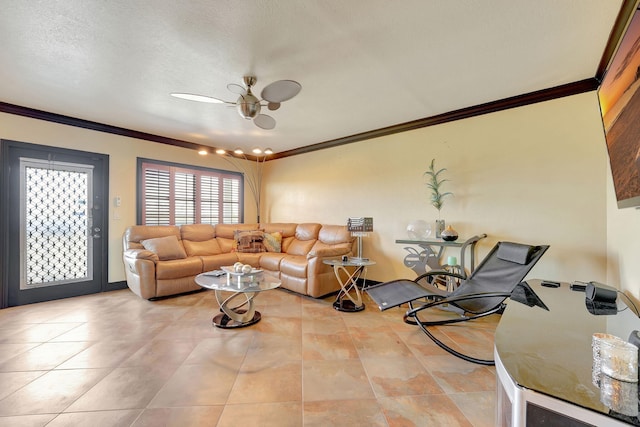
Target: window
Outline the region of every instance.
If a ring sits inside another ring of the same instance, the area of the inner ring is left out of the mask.
[[[145,225],[177,225],[197,223],[215,224],[220,223],[243,223],[243,175],[237,172],[218,170],[138,158],[138,223]]]

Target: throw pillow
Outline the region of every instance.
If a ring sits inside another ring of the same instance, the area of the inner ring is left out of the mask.
[[[268,252],[282,252],[282,233],[278,232],[268,233],[264,231],[263,238],[263,243],[265,247]]]
[[[169,236],[143,240],[140,242],[144,248],[157,254],[160,260],[164,260],[183,259],[187,257],[186,252],[176,236],[173,235]]]
[[[237,230],[234,232],[234,236],[235,244],[234,244],[236,252],[253,253],[266,252],[263,242],[264,239],[262,231],[257,230],[247,231]]]

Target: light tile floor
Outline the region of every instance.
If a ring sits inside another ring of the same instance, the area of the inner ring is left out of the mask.
[[[218,307],[211,290],[153,302],[141,299],[128,290],[111,292],[0,310],[0,426],[239,426],[494,426],[495,369],[464,362],[439,349],[416,327],[402,323],[404,307],[381,312],[367,298],[364,312],[342,313],[331,308],[333,298],[311,299],[282,290],[264,292],[255,299],[263,321],[246,328],[225,331],[211,326],[211,319]],[[497,315],[478,322],[442,328],[436,332],[447,341],[490,358]],[[438,316],[452,316],[450,312],[439,312]]]

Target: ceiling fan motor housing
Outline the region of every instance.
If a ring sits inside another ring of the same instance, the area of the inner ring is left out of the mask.
[[[246,94],[239,97],[236,103],[237,105],[237,110],[241,117],[249,120],[255,118],[260,112],[261,108],[260,104],[260,100],[255,97],[252,93],[250,89],[248,89]]]

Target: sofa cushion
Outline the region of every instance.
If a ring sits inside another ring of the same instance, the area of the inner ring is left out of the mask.
[[[235,241],[232,237],[231,239],[225,238],[219,236],[215,238],[218,243],[222,253],[235,253],[235,248],[234,250],[235,242]]]
[[[156,277],[158,280],[165,279],[178,279],[196,275],[202,273],[203,270],[201,258],[197,257],[192,257],[192,258],[169,260],[165,261],[159,261],[156,265]]]
[[[262,231],[254,230],[250,231],[236,230],[234,236],[235,242],[234,247],[235,251],[239,252],[248,253],[257,253],[266,251],[264,244],[263,245],[264,234]]]
[[[297,225],[295,235],[296,239],[301,240],[315,240],[318,238],[319,232],[322,226],[321,224],[313,223],[306,223]]]
[[[304,256],[292,256],[290,255],[283,258],[280,263],[280,272],[284,275],[302,278],[307,278],[308,262]]]
[[[353,242],[355,239],[348,230],[347,226],[335,225],[323,225],[318,234],[318,239],[322,242],[329,245],[349,242]]]
[[[238,258],[238,262],[240,262],[243,264],[248,264],[255,268],[260,268],[260,259],[265,253],[249,253],[237,252],[236,254]]]
[[[301,255],[306,256],[314,245],[318,237],[318,234],[321,228],[321,224],[309,223],[304,224],[298,224],[294,238],[293,238],[286,242],[286,246],[283,240],[283,248],[289,255]]]
[[[267,252],[278,252],[276,253],[282,252],[282,233],[277,231],[272,233],[264,232],[263,237],[263,243],[265,248]]]
[[[267,270],[272,271],[276,271],[276,272],[280,270],[280,263],[283,258],[287,256],[286,254],[282,253],[265,253],[260,257],[259,262],[260,267]]]
[[[289,245],[287,249],[287,254],[301,256],[306,256],[310,251],[315,244],[316,240],[299,240],[294,238]]]
[[[180,226],[181,240],[195,241],[197,242],[208,241],[216,237],[216,230],[214,225],[208,224],[187,224]]]
[[[298,224],[296,223],[261,223],[259,229],[263,230],[268,233],[279,232],[285,237],[289,237],[295,235]]]
[[[197,241],[183,240],[182,242],[184,246],[186,252],[188,256],[199,256],[216,255],[222,253],[220,246],[215,238],[210,240],[202,241]]]
[[[208,271],[217,270],[224,266],[231,266],[238,261],[237,253],[230,253],[223,253],[216,255],[201,256],[199,257],[202,261],[203,267],[203,271]]]
[[[245,231],[258,230],[258,224],[216,224],[215,229],[216,237],[219,238],[234,239],[234,235],[237,230]]]
[[[176,236],[170,235],[171,236],[160,237],[143,240],[140,242],[144,248],[157,254],[160,260],[168,260],[183,259],[187,257],[187,255],[182,245]]]

